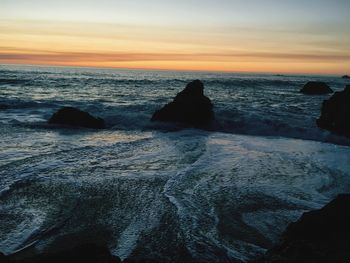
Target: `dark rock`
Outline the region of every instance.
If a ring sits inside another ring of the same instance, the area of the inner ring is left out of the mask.
[[[1,251],[0,253],[0,262],[3,263],[10,263],[11,262],[9,258],[5,256]]]
[[[300,91],[301,93],[309,95],[321,95],[335,92],[325,83],[323,82],[311,81],[307,83],[306,83],[302,89]]]
[[[321,209],[305,213],[298,221],[289,225],[283,235],[281,243],[267,252],[265,256],[261,259],[253,262],[299,263],[307,262],[310,263],[341,263],[350,262],[350,194],[344,194],[339,196]]]
[[[177,95],[173,101],[154,113],[151,120],[153,121],[170,122],[178,122],[187,124],[192,125],[196,127],[201,127],[210,125],[214,118],[213,106],[209,98],[203,94],[204,87],[203,83],[199,80],[195,80],[187,85],[185,89],[179,93]]]
[[[105,128],[105,124],[103,119],[94,117],[88,113],[72,107],[64,107],[52,115],[48,122],[50,124],[55,124],[81,127],[92,128],[98,129]]]
[[[350,79],[350,76],[349,75],[345,75],[341,77],[344,79]]]
[[[320,118],[317,120],[317,124],[320,128],[329,130],[346,136],[350,137],[350,84],[341,92],[337,92],[329,99],[324,101],[322,106]]]
[[[120,258],[115,256],[111,255],[107,247],[102,247],[92,244],[85,244],[69,250],[66,250],[54,253],[41,254],[33,256],[28,258],[16,259],[12,258],[9,256],[5,258],[5,261],[0,262],[19,263],[63,263],[76,263],[80,262],[87,263],[119,263],[121,262]]]

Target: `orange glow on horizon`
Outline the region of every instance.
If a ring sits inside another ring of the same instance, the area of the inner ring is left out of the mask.
[[[0,63],[7,64],[18,64],[70,66],[112,68],[122,68],[168,70],[231,72],[288,73],[327,74],[349,74],[350,64],[350,53],[340,49],[342,42],[333,44],[331,41],[328,47],[309,45],[310,40],[303,42],[291,42],[295,35],[291,35],[278,33],[278,39],[275,32],[271,32],[267,35],[259,32],[250,32],[240,29],[219,29],[208,32],[204,29],[154,26],[153,27],[107,24],[56,22],[48,21],[2,20],[0,24]],[[316,38],[311,41],[327,42],[326,40]],[[275,39],[269,42],[265,39]],[[226,30],[231,30],[229,35]]]
[[[325,71],[321,65],[319,70],[312,66],[308,67],[296,63],[295,65],[288,64],[283,67],[274,65],[265,65],[261,67],[253,65],[246,65],[247,67],[240,65],[236,67],[233,65],[223,65],[221,62],[219,66],[214,63],[201,65],[197,63],[194,65],[186,62],[182,64],[170,62],[166,63],[158,63],[152,64],[141,62],[139,64],[135,63],[121,63],[117,65],[109,63],[88,63],[72,62],[68,63],[62,62],[55,62],[31,61],[31,64],[26,61],[2,61],[2,64],[15,65],[43,66],[76,67],[101,68],[109,69],[152,70],[179,71],[188,71],[193,72],[197,71],[202,72],[212,72],[235,73],[251,73],[292,74],[303,74],[310,75],[308,74],[323,75],[345,75],[347,71],[338,71],[338,65],[334,65],[334,67],[326,69]]]

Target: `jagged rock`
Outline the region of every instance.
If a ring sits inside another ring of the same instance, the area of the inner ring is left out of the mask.
[[[350,76],[349,75],[345,75],[341,77],[344,79],[350,79]]]
[[[309,95],[320,95],[332,93],[334,92],[326,83],[322,82],[315,81],[311,81],[307,83],[306,83],[302,89],[300,91],[301,93]]]
[[[0,262],[3,263],[11,263],[10,259],[7,257],[1,252],[0,253]]]
[[[259,260],[252,262],[269,263],[327,263],[343,263],[350,262],[350,194],[344,194],[339,196],[321,209],[305,213],[297,222],[290,224],[284,233],[280,244],[268,251],[264,257]]]
[[[195,80],[187,85],[185,89],[179,93],[177,95],[173,101],[166,105],[161,109],[155,112],[152,117],[151,121],[172,122],[178,122],[200,127],[210,125],[214,118],[213,105],[210,99],[203,94],[204,87],[203,83],[199,80]]]
[[[64,107],[52,115],[48,122],[50,124],[55,124],[73,126],[91,128],[100,129],[105,128],[105,124],[103,119],[95,117],[86,112],[85,112],[73,107]]]
[[[350,137],[350,84],[341,92],[337,92],[329,99],[324,101],[322,106],[320,118],[317,120],[317,124],[320,128],[329,130],[346,136]]]

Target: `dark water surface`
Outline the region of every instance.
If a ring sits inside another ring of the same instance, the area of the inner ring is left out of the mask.
[[[0,251],[12,253],[28,246],[40,251],[55,247],[71,246],[75,242],[92,241],[107,244],[113,253],[121,257],[155,255],[181,262],[180,256],[189,254],[196,258],[209,262],[241,262],[263,251],[276,241],[289,222],[295,220],[305,211],[320,207],[336,195],[350,190],[350,155],[349,140],[318,129],[315,123],[323,100],[330,96],[304,96],[297,91],[308,80],[326,81],[334,90],[343,90],[347,81],[338,77],[196,73],[10,66],[2,65],[0,69]],[[192,129],[178,130],[176,126],[149,122],[153,111],[170,101],[192,79],[200,79],[205,83],[205,94],[213,100],[217,120],[212,132]],[[74,106],[107,120],[108,129],[100,131],[85,129],[50,129],[45,122],[61,106]]]

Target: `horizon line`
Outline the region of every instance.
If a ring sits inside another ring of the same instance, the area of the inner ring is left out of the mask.
[[[147,71],[155,71],[178,72],[188,72],[209,73],[232,74],[255,74],[260,75],[258,74],[265,75],[297,75],[320,76],[338,76],[340,77],[347,74],[345,72],[336,74],[334,73],[309,72],[294,72],[272,71],[255,71],[223,70],[212,70],[190,69],[182,69],[160,68],[147,68],[135,67],[99,66],[82,65],[60,64],[51,64],[39,63],[35,64],[25,63],[9,63],[0,61],[0,65],[5,66],[18,66],[41,67],[47,67],[68,68],[95,69],[118,70],[124,70]]]

